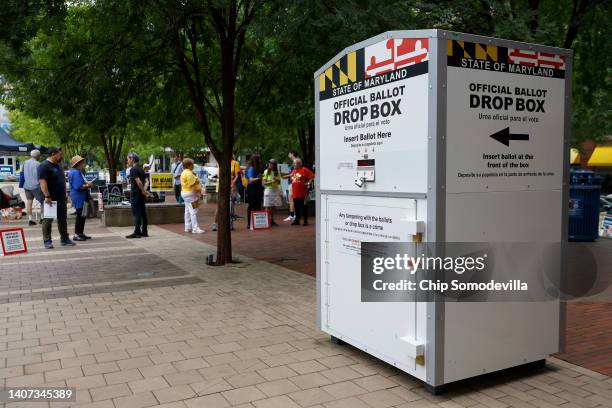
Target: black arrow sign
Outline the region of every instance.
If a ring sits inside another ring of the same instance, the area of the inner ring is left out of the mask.
[[[490,137],[507,146],[509,146],[511,140],[518,140],[529,141],[529,134],[514,134],[510,133],[509,127],[505,128],[489,136]]]

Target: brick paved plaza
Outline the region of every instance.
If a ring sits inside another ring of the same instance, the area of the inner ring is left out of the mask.
[[[129,228],[106,229],[89,225],[87,231],[95,239],[74,247],[42,252],[39,227],[26,229],[30,254],[0,259],[0,316],[2,327],[0,343],[0,376],[3,386],[76,386],[78,406],[104,408],[161,406],[174,408],[213,407],[289,408],[296,407],[338,408],[385,407],[416,408],[502,408],[510,406],[524,408],[583,408],[612,407],[612,378],[552,357],[545,369],[491,375],[463,382],[441,397],[428,394],[416,380],[352,347],[335,345],[315,327],[315,281],[312,276],[287,269],[274,258],[272,263],[238,254],[238,263],[224,267],[206,267],[204,260],[215,248],[206,243],[214,234],[197,239],[153,226],[150,239],[124,240]],[[253,240],[252,232],[236,231],[236,251],[245,246],[240,241]],[[21,403],[6,406],[70,406],[75,404]],[[306,234],[315,232],[313,227],[300,227]],[[290,227],[280,227],[287,239]]]

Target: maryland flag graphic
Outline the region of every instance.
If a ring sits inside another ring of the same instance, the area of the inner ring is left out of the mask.
[[[429,56],[429,38],[388,38],[347,54],[343,56],[319,75],[319,96],[320,100],[343,95],[356,91],[427,73]]]
[[[494,61],[498,62],[498,46],[487,44],[487,45],[462,41],[448,40],[448,52],[447,52],[449,59],[454,56],[454,59],[462,59],[462,58],[483,60]]]
[[[498,71],[529,75],[565,78],[565,56],[546,52],[510,48],[488,44],[482,44],[465,41],[453,40],[447,40],[447,65],[456,67]]]
[[[549,67],[551,68],[565,70],[565,57],[551,53],[531,51],[527,51],[518,49],[508,49],[508,58],[509,62],[516,64],[543,67]]]
[[[327,92],[334,88],[363,80],[364,76],[364,50],[360,49],[346,55],[341,58],[334,64],[322,73],[319,77],[320,92]]]

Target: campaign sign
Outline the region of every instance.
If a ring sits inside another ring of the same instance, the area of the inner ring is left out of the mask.
[[[12,229],[0,230],[0,241],[2,248],[2,256],[18,254],[27,252],[27,245],[25,239],[24,232],[22,228],[16,228]]]
[[[252,211],[251,216],[251,230],[263,230],[270,229],[271,227],[269,213],[269,211],[265,210],[258,211]]]
[[[110,205],[116,205],[121,203],[124,199],[123,194],[123,189],[122,184],[108,184],[104,186],[99,186],[98,188],[103,206]]]
[[[0,175],[8,176],[13,174],[13,167],[9,165],[10,166],[0,166]]]
[[[148,176],[150,176],[150,191],[155,192],[174,191],[174,177],[172,173],[152,173]]]
[[[605,216],[605,217],[603,221],[603,231],[599,235],[608,238],[612,238],[612,216]]]
[[[95,171],[93,172],[88,172],[84,173],[84,177],[88,183],[94,180],[99,178],[99,172]]]

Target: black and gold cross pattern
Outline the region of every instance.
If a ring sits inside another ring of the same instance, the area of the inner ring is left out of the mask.
[[[463,59],[473,59],[497,62],[507,62],[507,48],[489,44],[482,44],[464,41],[454,40],[448,40],[448,45],[447,52],[449,65],[456,65]]]
[[[346,54],[324,71],[319,78],[319,89],[320,93],[325,94],[329,93],[334,88],[363,80],[365,75],[364,60],[364,48],[356,51]]]

